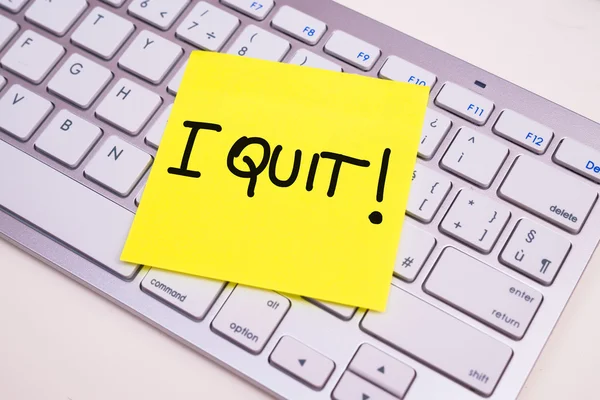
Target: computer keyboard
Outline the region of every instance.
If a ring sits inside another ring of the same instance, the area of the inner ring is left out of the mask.
[[[600,214],[597,203],[600,178],[600,125],[499,78],[333,2],[322,0],[193,0],[0,0],[0,232],[1,236],[276,397],[294,399],[512,399],[516,398],[600,239]],[[418,84],[431,89],[387,310],[380,313],[123,263],[118,260],[165,126],[190,52],[196,48]]]

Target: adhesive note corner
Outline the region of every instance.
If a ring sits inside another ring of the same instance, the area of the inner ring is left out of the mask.
[[[429,92],[426,87],[391,81],[196,50],[191,55],[139,207],[121,257],[125,261],[215,279],[381,311],[385,310]]]

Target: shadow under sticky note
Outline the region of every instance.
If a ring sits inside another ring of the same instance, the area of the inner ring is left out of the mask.
[[[122,255],[124,261],[339,303],[383,311],[386,304],[429,92],[428,88],[403,83],[196,50],[191,55],[147,184]]]

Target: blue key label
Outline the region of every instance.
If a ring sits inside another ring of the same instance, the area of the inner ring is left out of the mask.
[[[370,55],[361,51],[361,52],[358,53],[357,59],[362,59],[362,61],[366,61],[365,62],[371,58]]]
[[[595,164],[592,160],[589,160],[586,165],[586,169],[594,172],[595,173],[600,174],[600,165]]]
[[[535,145],[541,147],[544,140],[542,137],[539,137],[531,132],[528,132],[526,136],[526,141],[530,141]]]
[[[252,2],[250,6],[251,9],[260,10],[262,7],[263,9],[263,5],[257,2]]]
[[[410,76],[408,80],[408,83],[413,83],[417,85],[426,86],[427,86],[427,83],[425,81],[418,78],[414,76]]]
[[[303,33],[305,33],[310,37],[314,36],[316,32],[315,29],[314,29],[309,26],[305,26],[303,30]]]
[[[473,110],[473,114],[477,116],[482,116],[485,110],[485,109],[479,107],[473,104],[470,104],[467,109],[467,111],[469,111]]]

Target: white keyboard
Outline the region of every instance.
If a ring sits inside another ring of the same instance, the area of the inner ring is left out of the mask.
[[[135,313],[203,354],[232,369],[275,396],[288,399],[516,399],[600,238],[600,212],[597,204],[600,179],[600,152],[594,145],[600,126],[514,85],[328,0],[102,0],[0,0],[0,235]],[[379,313],[194,277],[120,262],[119,256],[170,113],[190,50],[214,51],[405,82],[430,87],[431,94],[423,129],[387,311]]]

